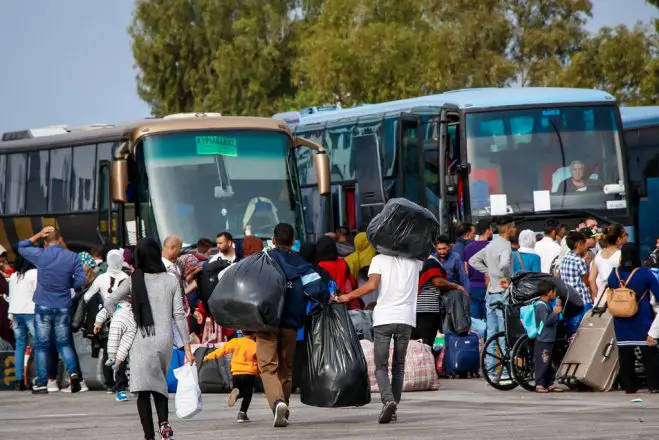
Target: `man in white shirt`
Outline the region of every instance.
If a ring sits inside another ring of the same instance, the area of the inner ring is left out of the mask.
[[[218,234],[216,240],[217,245],[218,253],[211,258],[210,261],[211,262],[217,261],[218,259],[222,259],[232,263],[236,262],[237,257],[235,251],[233,239],[230,233],[225,231]]]
[[[182,251],[182,239],[180,236],[172,235],[166,237],[163,243],[162,254],[162,260],[167,272],[176,277],[180,283],[181,278],[181,272],[176,262]]]
[[[546,221],[544,228],[544,237],[536,243],[535,252],[541,257],[541,269],[543,273],[550,274],[552,263],[556,260],[560,253],[561,249],[560,245],[556,241],[556,237],[558,225],[558,222],[552,219]]]
[[[419,276],[423,263],[417,260],[383,255],[377,255],[372,259],[369,270],[369,279],[365,284],[348,294],[338,296],[337,301],[346,302],[370,293],[379,288],[379,295],[373,314],[374,338],[374,358],[376,369],[376,377],[383,405],[379,418],[379,423],[387,423],[397,420],[396,411],[402,393],[406,352],[412,330],[416,325],[416,309],[418,292]],[[392,337],[394,341],[391,383],[389,379],[389,348]]]

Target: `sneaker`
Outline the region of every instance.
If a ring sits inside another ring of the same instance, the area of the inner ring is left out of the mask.
[[[168,422],[164,422],[160,423],[160,434],[162,439],[165,440],[169,440],[174,438],[173,434],[173,430]]]
[[[392,417],[396,411],[396,403],[391,401],[385,403],[380,414],[378,422],[381,424],[386,424],[392,422]]]
[[[394,413],[391,418],[391,422],[397,422],[397,413]]]
[[[250,422],[250,420],[245,412],[240,411],[237,416],[237,418],[236,422],[239,423],[245,423]]]
[[[49,392],[47,387],[45,386],[39,385],[35,385],[32,390],[32,394],[48,394]]]
[[[119,402],[125,402],[129,400],[129,398],[128,394],[124,391],[118,391],[116,395],[116,401]]]
[[[114,394],[114,392],[113,388],[109,387],[106,387],[106,394]]]
[[[280,401],[276,404],[274,411],[274,416],[273,427],[284,427],[288,426],[288,421],[286,416],[288,412],[288,407],[284,402]]]
[[[26,385],[25,384],[24,380],[17,380],[15,383],[15,390],[18,391],[25,391],[28,389]]]
[[[79,377],[77,373],[74,373],[70,375],[70,385],[71,393],[77,393],[81,391],[81,382]]]
[[[228,407],[234,407],[237,400],[238,400],[240,392],[238,388],[233,388],[229,394],[227,403]]]
[[[80,391],[78,392],[85,392],[89,391],[89,389],[85,381],[84,380],[80,382]]]
[[[51,380],[49,379],[47,383],[47,392],[50,393],[59,392],[60,390],[56,380]]]

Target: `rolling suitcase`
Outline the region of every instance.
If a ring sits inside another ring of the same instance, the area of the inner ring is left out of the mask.
[[[599,301],[596,307],[587,312],[580,325],[574,338],[565,355],[557,373],[558,382],[571,386],[582,384],[586,385],[598,391],[609,391],[613,386],[618,371],[619,363],[618,350],[616,342],[613,324],[613,317],[606,311],[606,306],[599,307]]]
[[[445,344],[443,348],[443,373],[453,377],[457,377],[478,376],[480,367],[480,343],[478,335],[470,332],[467,336],[458,336],[446,331],[445,336]]]

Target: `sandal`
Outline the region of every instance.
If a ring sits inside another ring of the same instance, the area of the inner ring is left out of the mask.
[[[563,391],[563,390],[555,385],[553,385],[548,388],[548,392],[557,393],[562,393]]]
[[[549,393],[549,390],[541,386],[537,386],[535,392],[538,393]]]

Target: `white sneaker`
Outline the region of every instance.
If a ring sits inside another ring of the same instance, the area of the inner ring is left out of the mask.
[[[48,393],[50,393],[59,392],[60,390],[56,380],[48,380],[47,385],[47,389]]]
[[[84,380],[80,382],[80,387],[81,387],[79,392],[85,392],[89,391],[89,389]],[[72,393],[72,390],[70,385],[65,388],[61,390],[61,392],[66,393]]]

